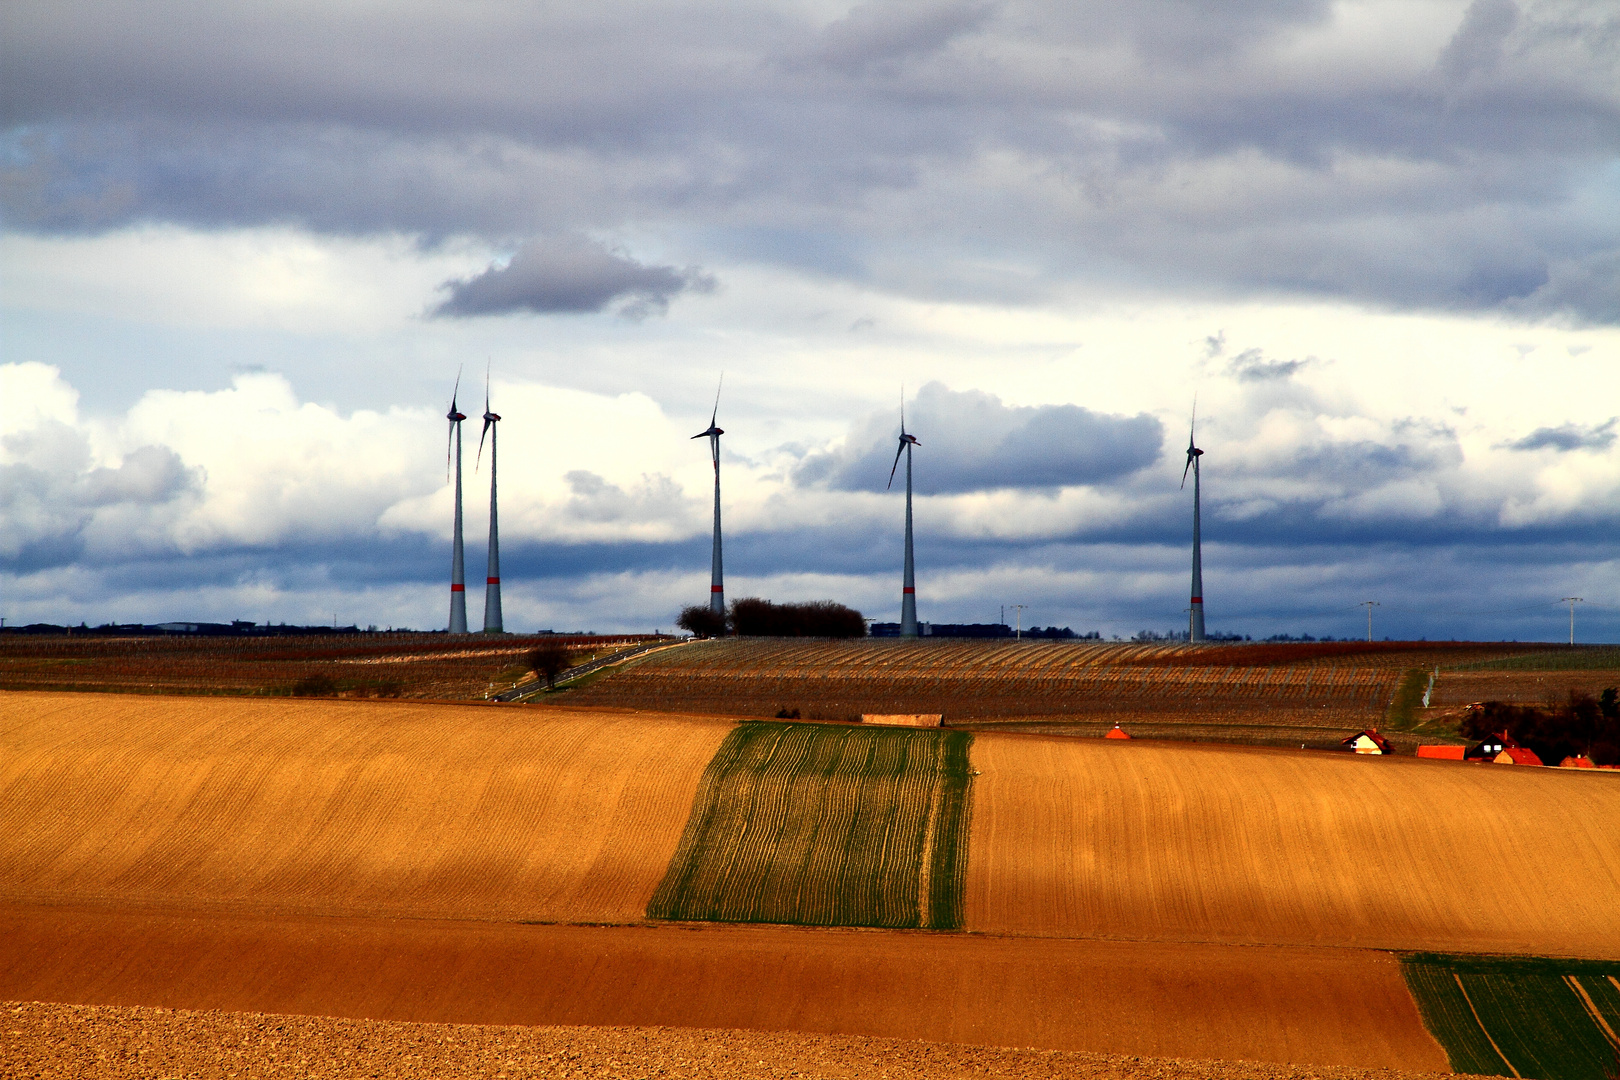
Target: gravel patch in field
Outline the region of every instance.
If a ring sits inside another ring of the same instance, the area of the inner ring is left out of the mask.
[[[459,1080],[473,1077],[503,1080],[590,1078],[803,1078],[886,1077],[890,1080],[970,1078],[1080,1078],[1098,1080],[1407,1080],[1444,1074],[1222,1061],[1199,1061],[998,1048],[857,1037],[666,1028],[537,1028],[403,1023],[319,1017],[13,1002],[0,1005],[0,1076],[8,1080],[136,1080],[301,1077]]]

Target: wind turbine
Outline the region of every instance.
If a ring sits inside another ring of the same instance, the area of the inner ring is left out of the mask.
[[[902,391],[901,410],[901,427],[895,461],[892,467],[888,487],[891,488],[901,455],[905,456],[907,465],[903,587],[900,633],[902,637],[916,637],[918,633],[915,598],[912,497],[912,448],[921,444],[913,436],[906,432],[904,420],[904,400]]]
[[[455,483],[453,549],[451,575],[451,602],[448,633],[465,634],[467,630],[464,572],[461,425],[466,418],[457,407],[460,374],[459,371],[447,419],[449,423],[449,434],[447,448],[447,474],[453,457]]]
[[[1196,404],[1195,400],[1187,450],[1186,464],[1181,486],[1184,490],[1187,471],[1191,471],[1194,481],[1194,504],[1191,603],[1189,633],[1189,642],[1200,642],[1205,640],[1205,622],[1202,591],[1201,554],[1201,499],[1199,461],[1204,452],[1195,446]]]
[[[486,372],[486,407],[482,418],[485,423],[480,436],[479,461],[485,436],[489,436],[491,455],[490,516],[484,626],[484,633],[503,633],[498,542],[496,425],[502,418],[490,410],[488,376]]]
[[[725,606],[723,579],[719,438],[725,431],[717,426],[717,411],[723,379],[722,373],[709,426],[705,431],[695,435],[691,439],[709,438],[714,472],[713,534],[711,572],[710,610],[718,615],[724,616]]]

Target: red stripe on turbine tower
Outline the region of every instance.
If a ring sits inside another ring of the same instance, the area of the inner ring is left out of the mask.
[[[500,585],[500,577],[489,577],[485,580],[487,585]]]
[[[711,593],[723,593],[723,586],[719,585],[711,585]]]
[[[915,590],[914,587],[903,587],[903,594],[915,594]]]
[[[451,591],[454,593],[465,591],[465,586],[462,584],[451,584]]]
[[[1196,604],[1202,604],[1203,602],[1201,596],[1193,596],[1191,599],[1191,603]]]

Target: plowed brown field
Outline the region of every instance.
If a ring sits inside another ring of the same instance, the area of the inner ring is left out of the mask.
[[[1172,721],[1181,725],[1260,726],[1282,729],[1336,730],[1381,723],[1402,673],[1412,668],[1487,659],[1523,650],[1522,646],[1422,643],[1297,643],[1282,645],[1199,646],[1120,643],[871,639],[852,641],[730,639],[697,643],[628,664],[618,674],[569,693],[569,703],[650,709],[711,710],[737,716],[772,716],[795,709],[805,719],[854,719],[863,713],[942,713],[948,726],[1010,721],[1100,724]],[[1278,736],[1276,742],[1300,741],[1297,730]]]
[[[500,706],[17,693],[0,694],[0,899],[63,899],[321,913],[561,920],[639,921],[680,838],[699,778],[731,725],[692,717],[554,712]]]
[[[1392,949],[1516,952],[1620,958],[1620,777],[1554,770],[1319,753],[979,734],[972,749],[975,791],[964,927],[1005,933],[1240,942],[1337,944]]]
[[[488,1024],[653,1025],[795,1031],[1101,1052],[1445,1070],[1445,1055],[1424,1029],[1394,957],[1368,951],[1025,939],[909,932],[714,926],[700,928],[538,926],[448,921],[161,915],[0,906],[0,999],[346,1015],[365,1018]]]

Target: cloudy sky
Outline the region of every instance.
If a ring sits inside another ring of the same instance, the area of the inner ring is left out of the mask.
[[[1360,633],[1372,599],[1376,635],[1561,639],[1575,595],[1580,639],[1620,641],[1620,10],[1604,0],[885,2],[498,4],[12,0],[4,6],[0,240],[0,612],[9,622],[234,619],[442,627],[446,616],[451,511],[444,414],[459,369],[464,412],[480,414],[486,367],[501,426],[502,551],[508,628],[662,629],[707,591],[710,476],[704,429],[722,371],[728,592],[782,600],[832,598],[890,620],[899,608],[901,495],[885,491],[903,393],[917,451],[919,616],[930,621],[993,621],[1012,603],[1029,623],[1121,634],[1185,626],[1191,493],[1179,489],[1195,395],[1205,482],[1205,597],[1212,631]],[[482,577],[488,469],[468,428],[468,577]]]

